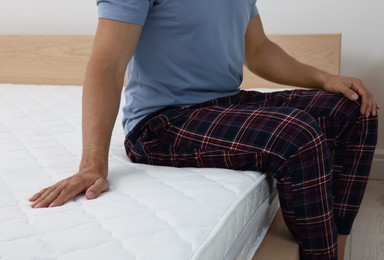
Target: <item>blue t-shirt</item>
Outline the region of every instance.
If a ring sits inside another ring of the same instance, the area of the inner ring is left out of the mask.
[[[128,66],[128,84],[125,90],[126,104],[123,109],[123,124],[126,134],[142,119],[148,114],[169,106],[185,106],[199,103],[213,99],[238,93],[241,82],[244,56],[244,37],[249,20],[258,14],[256,6],[256,0],[97,0],[99,17],[109,19],[143,25],[141,36],[136,50]]]

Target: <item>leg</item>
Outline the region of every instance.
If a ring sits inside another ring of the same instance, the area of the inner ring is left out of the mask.
[[[277,105],[295,107],[304,110],[313,116],[318,122],[333,154],[333,186],[334,208],[334,217],[338,232],[339,260],[343,259],[345,245],[347,237],[351,230],[355,218],[358,212],[366,186],[369,174],[377,139],[377,131],[378,124],[377,117],[364,118],[360,113],[360,103],[348,100],[341,95],[333,94],[320,91],[300,91],[286,92],[268,94],[267,103],[273,103]],[[292,212],[284,212],[286,220],[292,218]],[[247,102],[252,102],[249,98]]]
[[[340,260],[344,260],[345,250],[346,243],[347,239],[347,235],[338,235],[338,259]]]
[[[336,259],[336,228],[333,220],[331,183],[332,171],[331,153],[327,145],[323,134],[316,121],[307,113],[297,109],[287,108],[257,108],[253,106],[221,105],[215,100],[210,106],[169,110],[148,121],[141,129],[142,134],[136,141],[127,137],[126,146],[128,155],[133,161],[152,164],[169,165],[179,167],[189,166],[200,167],[223,167],[235,169],[246,169],[261,170],[272,173],[278,182],[279,196],[283,207],[287,206],[292,212],[291,227],[300,244],[302,259]]]
[[[350,233],[355,218],[360,207],[367,183],[377,138],[377,117],[365,118],[359,113],[360,104],[343,99],[339,104],[339,109],[334,114],[333,119],[323,120],[320,124],[323,129],[334,129],[337,122],[344,127],[344,131],[340,131],[338,136],[328,132],[328,142],[333,149],[333,153],[334,163],[333,167],[334,171],[334,182],[333,186],[334,206],[335,221],[338,232],[338,244],[339,248],[338,257],[340,260],[344,259],[344,253],[347,237]]]
[[[335,220],[339,234],[345,235],[349,234],[361,203],[367,182],[377,139],[378,124],[377,117],[366,118],[360,114],[360,103],[348,100],[341,95],[329,93],[321,91],[304,91],[301,90],[288,93],[277,94],[271,99],[278,103],[282,103],[287,106],[299,108],[309,113],[316,119],[324,134],[333,155],[333,185],[334,207]]]

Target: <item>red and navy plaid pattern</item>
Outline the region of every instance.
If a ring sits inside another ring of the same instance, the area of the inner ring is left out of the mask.
[[[337,234],[349,234],[364,193],[377,138],[377,117],[364,118],[359,112],[360,106],[359,102],[350,101],[341,95],[314,90],[295,90],[270,93],[261,93],[253,91],[241,91],[236,95],[217,99],[189,107],[165,109],[158,114],[146,119],[127,136],[125,145],[128,157],[134,162],[156,165],[165,165],[179,167],[217,167],[244,170],[259,170],[273,175],[277,181],[280,203],[286,224],[299,244],[301,259],[337,259]]]

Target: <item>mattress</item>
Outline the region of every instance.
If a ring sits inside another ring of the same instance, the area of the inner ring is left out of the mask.
[[[109,161],[110,169],[109,173],[110,189],[95,200],[87,200],[81,195],[60,207],[45,209],[32,209],[27,199],[39,190],[75,173],[80,161],[81,151],[81,88],[74,86],[35,86],[2,84],[0,88],[0,259],[126,259],[164,259],[168,260],[199,259],[251,259],[273,218],[278,206],[273,180],[265,175],[255,171],[237,171],[220,169],[174,168],[134,164],[126,157],[123,145],[123,133],[119,117],[115,126],[112,138]]]

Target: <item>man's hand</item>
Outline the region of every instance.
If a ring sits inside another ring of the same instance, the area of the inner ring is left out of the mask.
[[[377,115],[377,111],[380,107],[375,100],[373,96],[365,86],[361,80],[356,78],[327,74],[324,81],[324,87],[323,85],[324,90],[335,93],[342,93],[346,97],[351,100],[356,100],[361,98],[361,107],[360,111],[365,117],[369,117],[370,115],[375,116]]]
[[[50,187],[44,189],[30,198],[33,208],[51,207],[60,206],[77,195],[84,192],[87,199],[93,199],[98,197],[101,192],[108,190],[109,184],[107,180],[108,168],[108,155],[111,136],[118,112],[126,67],[134,52],[141,34],[142,26],[133,24],[115,21],[107,19],[99,19],[98,25],[90,59],[86,70],[83,90],[82,115],[82,133],[83,147],[82,158],[79,172],[71,177],[63,180]]]
[[[98,197],[101,193],[108,190],[109,184],[104,174],[96,173],[95,171],[87,170],[83,170],[74,175],[59,182],[54,185],[44,189],[32,196],[29,200],[34,203],[30,206],[34,208],[54,207],[63,205],[66,202],[79,194],[85,192],[86,199],[94,199]]]
[[[245,64],[250,71],[265,79],[273,82],[290,86],[295,86],[307,88],[320,88],[333,93],[341,93],[351,100],[356,100],[361,98],[361,107],[360,112],[366,117],[377,115],[377,111],[380,107],[374,99],[373,96],[359,79],[351,77],[347,77],[329,74],[313,67],[300,62],[288,54],[277,45],[269,40],[265,34],[262,24],[260,16],[256,16],[250,20],[245,37]]]

